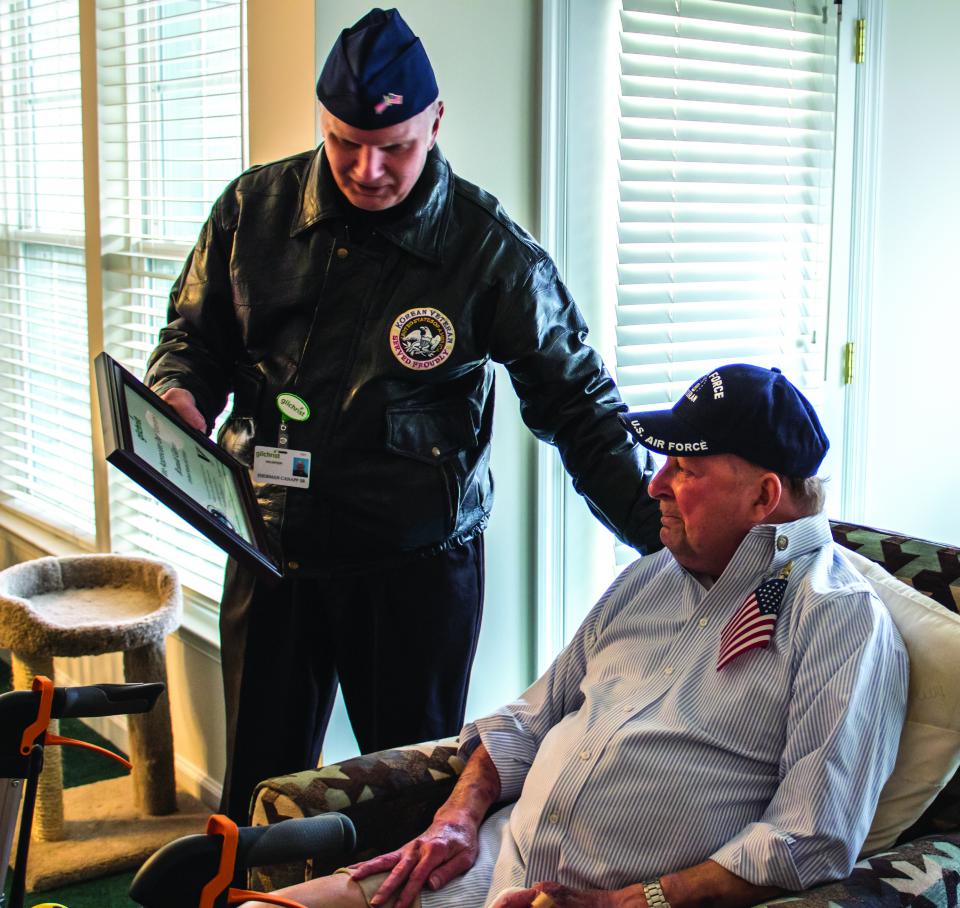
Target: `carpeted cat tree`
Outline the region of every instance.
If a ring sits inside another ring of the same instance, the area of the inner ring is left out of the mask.
[[[165,637],[180,624],[182,599],[179,581],[172,567],[151,559],[106,554],[31,560],[0,571],[0,646],[10,649],[15,689],[29,689],[36,674],[54,678],[53,658],[122,652],[125,682],[166,682]],[[166,841],[185,833],[180,818],[171,817],[178,809],[169,700],[166,692],[149,713],[127,716],[133,792],[124,778],[68,790],[65,818],[60,747],[47,747],[38,795],[28,873],[28,888],[35,890],[135,866]],[[191,799],[185,819],[190,833],[205,813],[196,801]],[[71,798],[82,815],[71,817]],[[75,861],[68,860],[70,850],[77,852]],[[44,842],[57,845],[45,850]]]

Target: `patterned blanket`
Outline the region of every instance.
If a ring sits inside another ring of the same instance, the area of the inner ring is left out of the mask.
[[[960,883],[960,835],[921,838],[892,851],[879,853],[858,863],[848,879],[812,888],[797,896],[784,897],[765,904],[771,906],[786,906],[793,908],[851,908],[864,905],[873,908],[903,908],[914,906],[918,908],[957,908]]]

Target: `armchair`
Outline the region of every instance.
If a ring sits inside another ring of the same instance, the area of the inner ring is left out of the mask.
[[[336,764],[263,781],[253,794],[251,824],[259,825],[336,810],[352,818],[357,830],[357,861],[397,847],[426,828],[438,806],[446,799],[464,765],[457,755],[456,738],[365,755]],[[832,905],[885,906],[900,908],[916,903],[921,908],[933,905],[956,906],[960,892],[960,773],[952,763],[953,776],[917,820],[900,833],[894,846],[861,860],[847,879],[829,883],[771,902],[795,908],[828,908]],[[891,574],[957,614],[960,610],[960,549],[857,525],[832,522],[835,541],[884,567]],[[251,888],[267,891],[332,871],[333,867],[303,862],[254,870]]]

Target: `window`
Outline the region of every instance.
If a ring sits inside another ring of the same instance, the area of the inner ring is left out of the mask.
[[[98,144],[81,131],[81,18],[93,10],[72,0],[0,0],[0,120],[5,138],[0,167],[0,504],[28,516],[82,548],[145,552],[175,562],[187,587],[218,600],[224,554],[114,470],[108,473],[109,495],[94,495],[89,357],[101,345],[139,375],[166,317],[166,297],[218,193],[244,167],[244,0],[96,0]],[[85,238],[84,201],[96,205],[101,236]]]
[[[99,92],[101,127],[104,318],[105,348],[138,376],[166,318],[167,296],[214,200],[226,184],[241,171],[243,162],[242,3],[237,0],[175,0],[132,3],[127,0],[98,0]],[[218,600],[225,555],[125,477],[110,471],[111,534],[115,551],[148,551],[175,563],[188,586]]]
[[[77,4],[71,0],[3,0],[0,4],[0,123],[4,137],[0,170],[0,455],[0,501],[53,525],[77,544],[90,546],[95,532],[86,318],[79,34]]]

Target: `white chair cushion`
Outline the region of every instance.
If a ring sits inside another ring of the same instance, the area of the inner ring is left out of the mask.
[[[852,551],[841,549],[842,553],[856,570],[864,576],[889,610],[907,648],[910,664],[907,714],[893,773],[882,791],[876,814],[861,854],[867,855],[892,846],[900,833],[915,822],[957,771],[960,761],[960,686],[956,682],[957,666],[960,662],[960,616],[894,577],[878,564]]]

